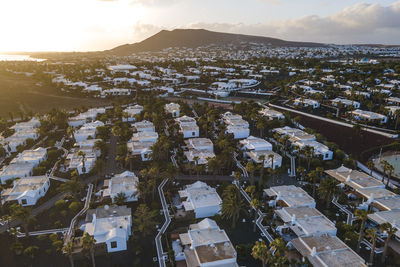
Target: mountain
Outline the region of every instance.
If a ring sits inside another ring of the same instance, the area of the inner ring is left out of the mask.
[[[308,42],[297,42],[287,41],[279,39],[267,37],[238,34],[215,32],[202,29],[176,29],[171,31],[163,30],[152,36],[138,43],[121,45],[110,50],[106,50],[107,53],[118,55],[129,55],[133,53],[151,51],[159,51],[165,48],[172,47],[185,47],[194,48],[212,44],[221,45],[233,43],[248,42],[267,44],[274,46],[310,47],[321,47],[325,46],[324,44]]]

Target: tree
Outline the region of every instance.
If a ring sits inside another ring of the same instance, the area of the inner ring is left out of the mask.
[[[122,205],[126,202],[127,198],[126,196],[123,192],[119,192],[114,198],[114,202],[118,205]]]
[[[380,229],[382,232],[386,232],[386,239],[384,245],[383,256],[382,254],[381,262],[384,263],[386,259],[388,244],[393,236],[396,234],[397,230],[397,228],[392,226],[390,223],[384,223],[380,225]]]
[[[29,235],[29,231],[28,227],[29,221],[31,218],[31,210],[28,208],[21,206],[23,205],[18,204],[14,204],[10,207],[11,211],[11,215],[13,219],[20,220],[24,228],[25,234],[27,238]]]
[[[380,163],[381,166],[383,170],[383,174],[381,182],[382,181],[383,183],[386,175],[386,172],[388,168],[389,163],[385,160],[381,160]]]
[[[244,204],[243,200],[239,197],[238,196],[237,191],[238,189],[233,184],[229,184],[225,189],[223,193],[223,200],[221,212],[222,212],[222,218],[227,219],[232,221],[232,228],[235,228],[237,220],[238,220],[241,212],[244,208]]]
[[[307,160],[307,169],[309,172],[311,164],[311,159],[313,158],[314,152],[314,148],[309,146],[305,146],[304,150],[304,154]]]
[[[364,236],[364,233],[365,223],[368,217],[368,212],[365,210],[356,209],[355,214],[361,220],[361,224],[360,228],[359,237],[357,245],[357,253],[361,252],[360,251],[360,246]]]
[[[77,181],[76,179],[72,179],[60,185],[57,189],[58,191],[63,192],[70,192],[77,201],[79,199],[79,195],[81,192],[82,188],[82,184]]]
[[[371,160],[367,162],[366,165],[370,171],[370,176],[372,176],[373,168],[374,170],[374,165],[373,160],[372,162]]]
[[[208,170],[210,170],[212,172],[213,176],[213,180],[215,180],[217,174],[220,169],[220,165],[217,159],[215,157],[211,159],[209,159],[207,164],[208,166]]]
[[[277,238],[273,240],[270,245],[271,249],[273,249],[275,251],[274,255],[277,256],[285,256],[285,253],[287,250],[286,244],[282,238]]]
[[[69,126],[67,129],[67,136],[73,138],[71,139],[75,140],[75,134],[74,136],[75,131],[73,127]]]
[[[63,252],[68,256],[70,263],[71,267],[74,267],[74,260],[72,255],[73,253],[73,246],[72,242],[68,242],[66,243],[65,243],[62,249]]]
[[[386,186],[389,187],[390,182],[392,174],[393,174],[394,170],[394,166],[388,163],[387,167],[386,165],[386,170],[388,173],[387,182]]]
[[[248,162],[246,165],[246,170],[249,174],[250,172],[250,181],[251,185],[254,185],[254,177],[255,167],[253,163],[252,162]]]
[[[261,187],[263,183],[264,171],[264,167],[265,155],[261,155],[260,154],[259,159],[261,162],[260,168],[260,172],[259,187]],[[271,168],[273,168],[273,165],[271,165]],[[272,157],[272,161],[273,163],[273,159]],[[270,156],[269,154],[268,158]],[[271,155],[273,155],[272,153]]]
[[[94,237],[85,232],[85,233],[82,238],[82,243],[83,251],[88,254],[90,255],[92,262],[92,266],[95,267],[95,249],[96,241]]]
[[[266,265],[269,261],[268,259],[272,258],[272,254],[265,242],[263,240],[261,241],[256,241],[255,245],[253,246],[251,255],[252,255],[254,259],[259,260],[262,262],[262,266],[265,267]]]
[[[86,153],[83,151],[79,151],[78,154],[79,157],[82,157],[82,162],[81,160],[82,164],[82,173],[86,173],[85,163],[85,159]]]
[[[353,125],[353,129],[355,134],[358,136],[360,135],[362,129],[361,125],[357,123],[358,124]]]
[[[310,182],[311,180],[313,191],[313,197],[315,200],[316,185],[316,181],[318,177],[318,172],[315,170],[314,170],[310,172],[309,171],[308,175]]]
[[[375,228],[370,228],[366,230],[366,236],[371,240],[372,246],[370,254],[369,263],[369,265],[373,265],[375,250],[376,245],[377,229]]]
[[[136,210],[134,214],[133,225],[134,230],[139,232],[144,236],[146,236],[152,232],[153,232],[157,223],[156,219],[157,215],[157,211],[155,210],[150,210],[147,206],[146,204],[140,204]]]
[[[318,192],[321,199],[325,199],[326,203],[326,208],[328,209],[334,195],[339,191],[337,187],[337,183],[334,179],[330,178],[325,178],[327,179],[322,180],[318,189]]]
[[[37,246],[30,246],[26,248],[23,252],[24,255],[27,256],[32,259],[36,256],[39,250],[39,247]]]

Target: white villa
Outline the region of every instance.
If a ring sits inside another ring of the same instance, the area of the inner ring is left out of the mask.
[[[215,156],[214,150],[213,148],[213,144],[211,140],[207,138],[191,138],[185,141],[188,150],[183,152],[189,162],[196,164],[206,164],[210,158],[214,158]]]
[[[303,149],[308,146],[309,147],[313,148],[313,151],[314,155],[319,156],[324,160],[332,160],[333,158],[333,152],[325,145],[313,140],[301,140],[294,142],[293,145],[298,147],[300,150]]]
[[[183,251],[187,267],[202,267],[213,266],[236,267],[238,266],[237,262],[237,254],[235,249],[229,238],[224,230],[221,230],[214,220],[206,218],[198,223],[190,225],[188,232],[179,235],[181,243],[184,247]]]
[[[246,152],[246,157],[250,158],[249,159],[257,164],[263,164],[264,169],[265,168],[270,168],[275,169],[281,167],[282,163],[282,155],[281,157],[278,153],[269,150],[259,151],[251,150],[253,151]]]
[[[310,99],[306,99],[298,98],[294,100],[294,105],[298,106],[300,105],[306,107],[310,106],[314,109],[318,108],[320,107],[320,103],[318,101]]]
[[[123,251],[127,249],[127,242],[131,233],[132,222],[131,209],[125,206],[113,206],[111,207],[107,206],[97,208],[97,209],[88,210],[84,225],[82,227],[83,231],[94,237],[96,244],[105,244],[107,248],[107,252],[111,253],[112,252]]]
[[[7,166],[2,167],[4,168],[0,171],[0,179],[2,184],[5,184],[7,180],[9,180],[17,178],[22,178],[30,176],[32,176],[35,165],[33,163],[25,162],[20,162],[16,163],[12,163]]]
[[[333,105],[333,106],[337,107],[339,103],[346,107],[351,106],[357,109],[360,108],[360,103],[356,101],[346,99],[342,98],[334,98],[336,99],[332,99],[331,101]]]
[[[240,139],[247,138],[250,134],[249,126],[248,122],[242,119],[242,116],[234,114],[231,113],[231,112],[227,112],[222,115],[222,119],[225,124],[227,125],[226,132],[226,133],[233,134],[235,140],[236,139]]]
[[[16,156],[11,162],[12,163],[31,163],[36,167],[43,161],[47,158],[47,149],[41,147],[31,150],[26,150]]]
[[[386,123],[388,118],[387,117],[387,116],[377,113],[369,111],[366,111],[358,109],[350,112],[349,113],[355,118],[353,119],[359,120],[377,122],[382,123]]]
[[[165,107],[166,112],[172,115],[173,118],[178,118],[180,115],[180,105],[176,103],[168,103],[170,104],[166,104]]]
[[[131,140],[127,143],[127,147],[130,154],[140,156],[142,161],[146,161],[151,160],[151,152],[152,154],[151,148],[157,141],[158,137],[158,133],[150,130],[154,128],[153,124],[146,121],[144,121],[139,125],[135,124],[136,129],[138,129],[138,132],[133,134]]]
[[[74,133],[74,135],[76,142],[80,142],[91,138],[95,138],[96,136],[97,131],[97,127],[104,126],[104,123],[100,121],[94,121],[96,122],[86,123],[78,130]]]
[[[155,128],[153,123],[149,121],[143,120],[144,121],[134,123],[132,126],[136,129],[137,132],[155,132]]]
[[[264,193],[270,198],[269,204],[270,206],[291,207],[304,207],[315,208],[316,206],[315,200],[310,196],[302,188],[291,185],[284,185],[282,186],[277,186],[271,187],[267,189],[264,189]]]
[[[115,198],[120,192],[124,194],[126,198],[126,202],[130,202],[137,201],[139,196],[137,186],[139,179],[133,172],[126,171],[120,174],[115,175],[110,179],[104,181],[104,186],[108,188],[103,190],[103,197],[110,197],[113,203]]]
[[[136,115],[140,114],[143,110],[143,106],[139,105],[133,105],[135,106],[130,106],[126,108],[123,110],[124,114],[123,118],[122,119],[123,122],[134,122],[135,120],[135,115]]]
[[[34,176],[32,177],[27,177],[19,179],[13,181],[13,187],[8,189],[4,190],[1,194],[2,203],[14,201],[23,206],[32,206],[36,204],[40,197],[44,197],[50,186],[50,182],[49,177],[45,176]]]
[[[222,201],[215,189],[209,186],[205,183],[200,181],[198,181],[193,184],[187,185],[184,189],[179,191],[179,195],[182,200],[182,204],[185,211],[193,211],[196,218],[200,218],[211,217],[219,213],[222,205]]]
[[[176,117],[175,122],[176,120],[180,127],[180,133],[182,133],[184,138],[192,138],[199,137],[199,127],[198,127],[195,119],[186,115],[179,118],[177,118]]]
[[[269,108],[265,108],[260,111],[259,110],[259,114],[269,119],[270,120],[279,119],[277,120],[283,119],[286,117],[280,112]]]

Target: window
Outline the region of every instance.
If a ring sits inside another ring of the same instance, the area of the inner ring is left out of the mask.
[[[195,136],[195,132],[192,132],[192,136]]]
[[[22,205],[26,205],[27,204],[27,200],[26,199],[22,199],[21,202]]]
[[[111,248],[117,248],[117,242],[116,241],[112,241],[111,244]]]

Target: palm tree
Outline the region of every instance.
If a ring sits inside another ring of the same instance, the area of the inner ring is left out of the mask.
[[[250,172],[250,181],[251,185],[254,185],[254,177],[255,167],[253,163],[252,162],[248,162],[246,165],[246,170],[249,174]]]
[[[157,211],[155,210],[151,210],[144,204],[140,204],[136,210],[134,214],[133,225],[134,230],[140,232],[144,236],[148,235],[149,234],[154,230],[157,223],[156,219],[157,215]]]
[[[254,259],[259,260],[262,262],[262,266],[265,267],[268,262],[268,258],[269,260],[272,256],[272,254],[265,242],[263,240],[261,241],[256,241],[256,244],[253,246],[251,255],[252,255]]]
[[[370,228],[366,230],[366,236],[371,240],[372,246],[370,254],[369,263],[368,265],[372,266],[373,264],[374,257],[376,244],[376,239],[378,230],[375,228]]]
[[[384,263],[386,259],[388,244],[393,236],[396,234],[397,230],[397,228],[392,226],[390,223],[384,223],[380,225],[380,229],[382,232],[386,232],[386,239],[384,245],[383,256],[382,254],[381,262]]]
[[[260,169],[260,173],[259,186],[261,187],[263,183],[264,171],[264,167],[265,155],[260,155],[258,159],[261,161]],[[273,168],[273,165],[270,167]],[[273,159],[272,157],[272,161],[273,163]],[[269,154],[268,158],[270,156]],[[272,153],[271,155],[273,156]]]
[[[153,179],[150,179],[147,181],[150,191],[151,189],[152,201],[154,201],[156,189],[157,189],[157,185],[156,178],[151,178]]]
[[[82,173],[86,173],[85,163],[85,159],[86,153],[82,151],[79,151],[78,154],[79,157],[82,157]]]
[[[11,211],[11,215],[14,220],[20,220],[24,228],[26,238],[27,237],[29,236],[29,231],[28,227],[29,221],[31,218],[31,210],[19,204],[14,204],[10,207]]]
[[[118,205],[122,205],[126,202],[127,198],[125,194],[126,193],[121,192],[117,194],[114,198],[114,202]]]
[[[64,244],[63,249],[62,249],[64,253],[68,256],[70,263],[71,267],[74,267],[74,262],[72,254],[73,254],[73,246],[72,242],[68,242]]]
[[[395,130],[397,130],[398,123],[400,118],[400,111],[398,108],[395,112],[395,119],[396,117],[395,122]]]
[[[70,192],[77,201],[79,198],[79,194],[81,193],[82,189],[82,184],[75,179],[73,179],[61,184],[57,189],[58,191],[63,192]]]
[[[334,195],[339,191],[337,187],[337,182],[333,179],[329,178],[325,178],[327,179],[322,180],[318,189],[318,192],[321,199],[325,199],[326,203],[326,208],[328,209]]]
[[[83,249],[85,252],[90,254],[92,262],[92,266],[95,267],[95,247],[96,241],[93,236],[89,235],[87,232],[83,235],[82,240],[82,245]]]
[[[75,131],[73,127],[71,126],[70,125],[67,129],[67,136],[73,138],[71,139],[75,140],[75,136],[74,135]]]
[[[392,174],[393,174],[394,170],[394,166],[388,163],[387,167],[386,165],[387,170],[386,170],[388,173],[387,182],[386,186],[389,187],[390,182]]]
[[[383,174],[381,182],[382,181],[383,183],[386,175],[386,173],[387,169],[389,164],[386,160],[382,160],[381,159],[380,164],[383,170]]]
[[[284,256],[284,255],[287,250],[286,244],[282,238],[275,238],[271,243],[270,245],[271,249],[275,250],[275,251],[274,255],[277,256]]]
[[[316,180],[318,177],[318,172],[315,170],[314,170],[310,172],[309,171],[308,175],[310,182],[311,180],[313,191],[313,197],[315,200],[316,184]]]
[[[238,190],[235,186],[231,184],[231,185],[227,186],[224,191],[223,194],[222,213],[222,218],[232,220],[232,228],[235,228],[237,220],[239,219],[240,213],[244,208],[244,204],[243,200],[239,197],[238,198],[237,190]]]
[[[304,154],[307,160],[307,164],[308,168],[307,167],[308,172],[310,170],[311,162],[312,159],[314,154],[314,148],[309,146],[306,146],[304,150]]]
[[[212,172],[214,181],[216,179],[216,175],[220,168],[220,165],[217,159],[218,158],[213,158],[209,160],[208,161],[207,166],[208,164],[208,169]]]
[[[366,165],[370,171],[370,176],[372,176],[373,168],[374,170],[374,165],[373,160],[372,162],[371,160],[367,162]]]
[[[360,251],[360,246],[364,236],[364,233],[365,223],[368,217],[368,212],[365,210],[356,209],[355,214],[361,220],[361,224],[360,228],[359,237],[357,245],[357,253],[361,252]]]

